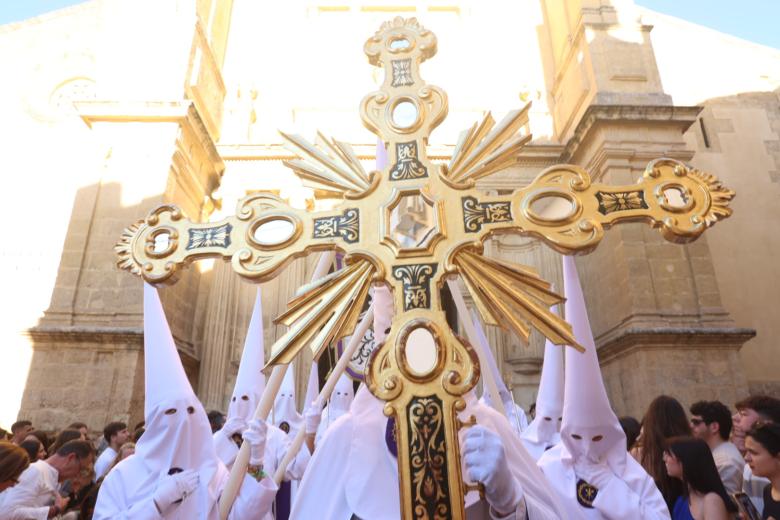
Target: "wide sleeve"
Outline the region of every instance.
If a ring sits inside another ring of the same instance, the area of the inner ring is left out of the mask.
[[[607,485],[598,491],[597,495],[593,502],[593,507],[599,511],[606,518],[612,520],[621,520],[629,518],[640,520],[670,520],[670,515],[666,503],[651,478],[646,473],[633,489],[623,480],[616,477],[611,479]]]
[[[238,520],[252,518],[262,518],[271,511],[275,496],[278,488],[271,477],[266,477],[258,482],[247,474],[244,478],[241,487],[228,517],[228,520]]]
[[[121,478],[121,474],[115,471],[111,471],[102,482],[98,495],[93,515],[93,520],[158,520],[162,518],[154,503],[153,496],[146,497],[131,504],[127,504],[125,489]]]

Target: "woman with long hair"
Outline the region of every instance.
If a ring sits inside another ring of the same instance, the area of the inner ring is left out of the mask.
[[[651,402],[643,418],[641,433],[636,445],[632,452],[634,456],[653,479],[666,502],[670,512],[671,512],[678,497],[683,494],[684,489],[680,481],[669,476],[664,465],[663,456],[668,438],[680,436],[691,436],[691,430],[689,422],[684,409],[680,403],[672,397],[664,395],[660,395]]]
[[[763,493],[764,503],[762,518],[780,518],[780,424],[759,422],[746,434],[745,441],[746,454],[745,459],[754,475],[769,479],[770,483],[765,488]]]
[[[18,445],[22,448],[27,452],[30,462],[32,463],[46,458],[46,451],[41,443],[37,438],[30,436]]]
[[[663,461],[669,476],[680,481],[683,485],[683,494],[677,498],[672,511],[672,520],[728,520],[738,509],[727,493],[718,473],[710,448],[703,440],[690,437],[676,437],[668,440],[663,456]]]
[[[17,484],[19,478],[29,465],[29,458],[27,452],[22,448],[10,442],[4,440],[0,442],[0,492],[4,491],[9,488]]]

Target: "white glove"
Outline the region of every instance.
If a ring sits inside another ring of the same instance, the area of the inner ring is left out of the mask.
[[[495,433],[479,425],[469,428],[465,436],[464,445],[464,460],[467,473],[470,480],[482,483],[484,487],[486,500],[497,513],[503,516],[515,511],[523,497],[522,488],[510,471],[501,438]]]
[[[240,417],[232,417],[227,420],[222,428],[222,430],[226,437],[230,438],[235,434],[242,434],[247,428],[247,424],[246,420]]]
[[[321,404],[316,399],[307,409],[304,414],[305,432],[308,435],[315,435],[321,422]]]
[[[193,470],[186,470],[175,474],[162,477],[154,493],[153,498],[155,505],[162,516],[173,509],[186,499],[195,491],[199,484],[199,474]]]
[[[250,444],[250,459],[249,464],[255,466],[259,466],[263,464],[268,425],[263,420],[256,419],[249,422],[249,428],[243,434],[243,439]]]
[[[609,466],[605,463],[594,463],[581,456],[575,461],[574,466],[575,474],[593,486],[600,490],[607,486],[614,476]]]

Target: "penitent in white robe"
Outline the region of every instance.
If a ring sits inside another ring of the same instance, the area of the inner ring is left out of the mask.
[[[385,436],[387,420],[382,411],[384,403],[372,396],[364,386],[360,388],[349,412],[332,425],[316,450],[302,482],[298,499],[294,504],[291,515],[291,520],[305,520],[316,518],[335,520],[350,520],[353,515],[364,520],[397,520],[400,516],[397,465],[395,458],[388,452]],[[531,520],[550,520],[564,518],[555,502],[555,493],[525,450],[506,419],[495,411],[478,402],[471,392],[466,398],[467,407],[460,415],[462,420],[474,414],[479,424],[499,434],[503,440],[510,468],[523,489],[524,499],[518,508],[517,520],[524,520],[526,507]],[[471,513],[477,509],[486,510],[477,493],[472,492],[465,496],[468,518],[484,518]]]

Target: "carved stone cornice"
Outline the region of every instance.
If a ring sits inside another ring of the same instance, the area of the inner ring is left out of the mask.
[[[66,348],[76,350],[84,350],[101,352],[132,351],[143,351],[143,328],[131,327],[93,327],[71,326],[50,326],[44,325],[27,329],[22,335],[30,338],[33,350],[50,350]],[[200,362],[191,343],[175,340],[178,350],[186,365]]]
[[[608,340],[601,343],[597,350],[601,364],[637,351],[680,349],[690,348],[718,350],[722,349],[739,351],[745,343],[756,335],[755,329],[730,327],[715,328],[677,327],[649,327],[645,328],[628,328],[620,330]]]
[[[561,155],[561,161],[568,161],[573,157],[580,146],[598,126],[606,123],[613,124],[641,123],[646,126],[661,125],[670,125],[679,127],[681,135],[695,121],[702,108],[698,106],[646,105],[590,105],[582,117],[573,135],[567,142]]]

